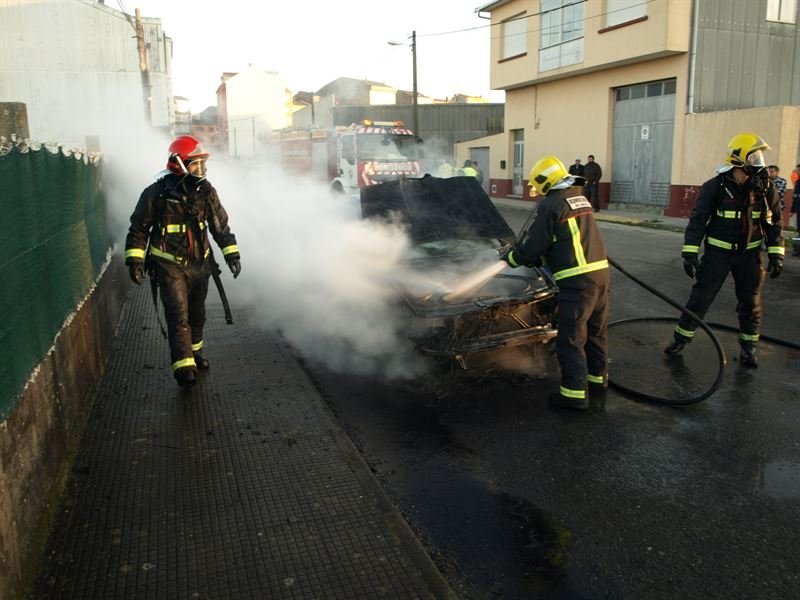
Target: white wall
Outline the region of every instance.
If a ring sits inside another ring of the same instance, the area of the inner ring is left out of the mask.
[[[69,146],[85,147],[86,136],[95,135],[120,126],[143,127],[145,113],[136,42],[131,25],[121,12],[89,0],[0,0],[0,101],[23,102],[27,105],[31,138],[40,141],[53,141]],[[158,19],[143,19],[146,37],[151,43],[152,63],[162,72],[151,72],[152,124],[159,127],[171,126],[172,95],[169,65],[164,64],[166,53],[162,44],[167,44]]]
[[[251,67],[226,80],[226,88],[229,134],[229,151],[232,156],[257,156],[264,155],[271,131],[288,127],[291,123],[291,96],[278,74]]]

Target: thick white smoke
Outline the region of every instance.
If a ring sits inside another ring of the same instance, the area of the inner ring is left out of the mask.
[[[288,178],[279,170],[268,165],[250,166],[211,160],[209,164],[209,180],[215,185],[226,209],[242,255],[242,274],[235,282],[226,277],[226,288],[236,305],[245,306],[261,325],[278,330],[305,356],[320,361],[335,370],[400,377],[412,376],[421,372],[423,365],[405,334],[405,326],[397,295],[391,284],[408,250],[408,240],[400,226],[367,222],[360,219],[360,208],[356,199],[330,193],[325,185],[300,178]]]

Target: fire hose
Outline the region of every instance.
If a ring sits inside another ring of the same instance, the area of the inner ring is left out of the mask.
[[[712,385],[702,393],[687,399],[671,399],[652,395],[628,388],[609,379],[609,386],[629,396],[639,399],[663,404],[676,405],[688,405],[701,402],[713,394],[720,386],[727,361],[721,343],[712,328],[737,333],[739,328],[719,323],[705,321],[694,313],[636,277],[627,271],[618,263],[609,257],[609,263],[624,275],[642,287],[688,316],[696,322],[700,328],[708,334],[716,350],[718,359],[718,368],[716,378]],[[640,317],[618,320],[609,324],[609,328],[618,324],[648,321],[663,322],[675,322],[675,317]],[[765,341],[796,350],[800,350],[800,344],[774,337],[762,334],[759,339]]]
[[[645,393],[625,386],[609,378],[609,387],[635,399],[666,405],[683,406],[695,404],[705,400],[717,391],[721,385],[727,361],[723,346],[712,328],[737,333],[739,328],[724,324],[712,322],[707,322],[690,310],[630,273],[611,257],[607,257],[610,264],[621,273],[648,291],[690,318],[708,335],[715,349],[718,362],[718,366],[715,379],[711,386],[701,393],[688,398],[667,398]],[[623,324],[642,322],[676,322],[676,317],[636,317],[617,320],[608,324],[609,328]],[[774,337],[762,334],[759,339],[796,350],[800,350],[800,344]],[[535,213],[533,210],[520,231],[526,232]]]

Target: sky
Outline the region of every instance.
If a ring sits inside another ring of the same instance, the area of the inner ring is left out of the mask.
[[[202,2],[150,0],[106,0],[106,4],[133,14],[138,7],[143,17],[160,18],[165,33],[173,39],[173,93],[190,99],[194,113],[216,103],[216,92],[222,72],[239,72],[250,65],[279,73],[286,87],[293,92],[315,91],[341,76],[381,82],[400,89],[412,90],[413,57],[410,43],[412,31],[416,31],[418,93],[442,99],[458,93],[484,96],[495,102],[504,102],[504,92],[489,89],[489,51],[491,30],[488,19],[480,18],[474,9],[485,4],[477,0],[406,0],[399,2],[380,0],[342,0],[322,3],[256,2],[249,0],[226,0],[222,2]],[[406,45],[393,46],[388,42],[399,42]]]

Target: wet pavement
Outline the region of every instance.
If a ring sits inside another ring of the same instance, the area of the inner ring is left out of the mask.
[[[210,303],[205,354],[212,365],[190,392],[179,393],[169,368],[167,342],[160,336],[147,287],[131,287],[107,372],[97,388],[88,423],[41,563],[30,599],[233,599],[450,598],[452,592],[394,506],[385,495],[286,344],[274,333],[257,329],[243,310],[236,310],[234,326],[225,325],[221,305]]]
[[[796,535],[800,501],[800,351],[762,341],[758,370],[739,368],[735,334],[722,331],[718,334],[729,360],[720,387],[707,401],[682,408],[633,401],[613,391],[587,415],[555,411],[546,406],[547,393],[557,388],[557,365],[552,356],[542,355],[539,373],[428,379],[400,384],[338,376],[310,364],[312,376],[383,484],[461,598],[727,598],[789,598],[800,588],[800,541]],[[611,377],[630,387],[671,397],[685,397],[705,390],[713,383],[718,364],[711,343],[701,335],[678,359],[666,360],[660,351],[670,338],[674,322],[670,320],[616,325],[610,331]],[[681,236],[674,231],[629,226],[609,220],[601,224],[610,255],[627,269],[682,304],[692,284],[681,269]],[[800,324],[793,318],[800,275],[800,259],[789,258],[782,278],[765,282],[763,333],[790,341],[800,340]],[[614,270],[612,274],[612,320],[646,316],[678,318],[676,311]],[[728,280],[708,316],[710,321],[736,325],[734,285]],[[502,208],[514,231],[522,225],[524,211]]]
[[[212,369],[190,395],[178,395],[166,367],[166,344],[158,335],[145,290],[134,287],[107,376],[98,388],[89,424],[31,598],[437,598],[486,599],[790,598],[796,596],[800,575],[800,351],[762,342],[758,370],[739,369],[734,333],[719,333],[729,360],[720,389],[704,403],[678,408],[633,401],[612,391],[586,415],[549,410],[545,397],[558,386],[557,364],[547,348],[537,353],[537,370],[526,373],[433,373],[417,380],[398,382],[335,374],[309,362],[301,364],[278,336],[248,327],[246,315],[238,315],[235,327],[225,326],[219,306],[213,307],[207,335]],[[678,359],[664,360],[661,349],[672,333],[670,321],[615,325],[610,332],[611,377],[631,387],[671,396],[701,392],[713,381],[716,365],[712,345],[701,336]],[[672,227],[630,227],[651,216],[608,212],[598,215],[610,255],[632,272],[682,303],[692,283],[681,270],[679,222]],[[800,340],[800,324],[793,318],[800,281],[800,259],[788,258],[784,275],[766,284],[763,334]],[[612,272],[612,319],[678,314],[616,271]],[[728,280],[707,318],[735,325],[734,285]],[[528,213],[510,205],[501,208],[513,229],[518,231]]]

